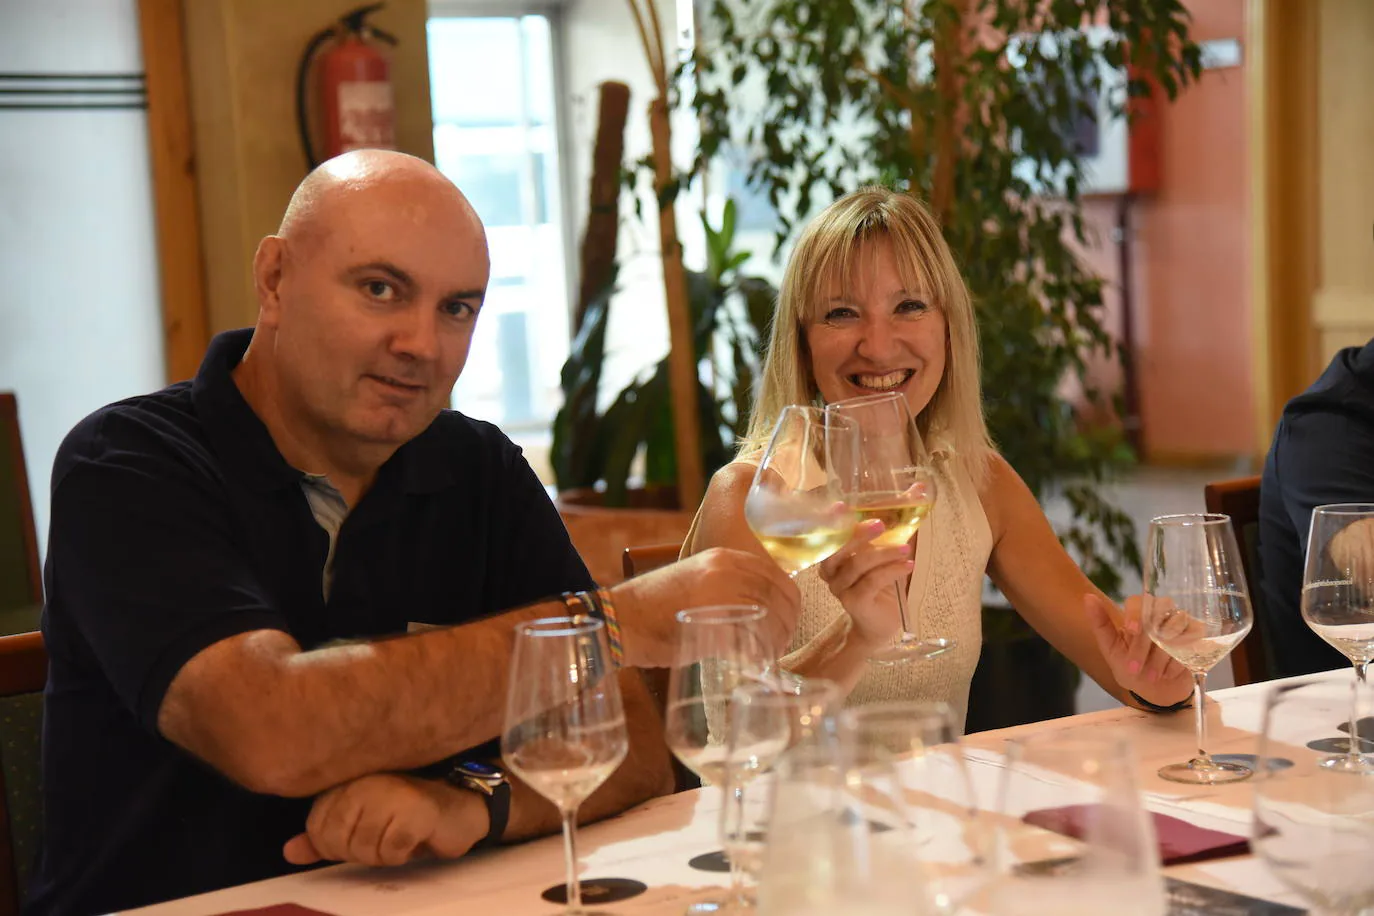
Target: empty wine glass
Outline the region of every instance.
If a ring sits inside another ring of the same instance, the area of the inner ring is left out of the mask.
[[[1253,623],[1251,605],[1230,518],[1219,514],[1190,514],[1157,517],[1149,523],[1141,619],[1146,634],[1162,649],[1193,673],[1197,755],[1188,762],[1166,765],[1157,774],[1167,780],[1192,784],[1220,784],[1246,779],[1254,772],[1244,764],[1214,761],[1205,750],[1205,684],[1207,673],[1245,637]]]
[[[517,625],[501,745],[503,758],[513,773],[559,809],[562,820],[567,881],[567,915],[572,916],[598,916],[582,911],[576,849],[576,812],[583,801],[610,776],[627,756],[628,741],[618,680],[609,660],[603,621],[588,617],[542,619]]]
[[[1130,741],[1118,735],[1053,732],[1007,742],[1007,763],[1003,772],[999,807],[1004,825],[998,836],[996,883],[989,889],[990,904],[976,909],[1005,916],[1096,916],[1108,912],[1125,916],[1162,916],[1167,909],[1153,825],[1144,810],[1136,779],[1136,761]]]
[[[1305,745],[1328,734],[1330,720],[1344,714],[1352,699],[1343,684],[1323,682],[1278,685],[1269,692],[1258,751],[1258,772],[1254,789],[1254,820],[1251,848],[1281,882],[1298,893],[1311,908],[1312,916],[1352,916],[1374,905],[1374,771],[1327,766],[1322,756]],[[1374,690],[1357,681],[1353,700],[1355,715],[1374,716]]]
[[[838,686],[824,679],[796,679],[749,682],[734,690],[725,784],[726,797],[721,807],[721,840],[731,866],[731,910],[752,910],[755,896],[744,887],[744,876],[757,883],[769,832],[774,784],[774,765],[785,753],[802,744],[834,745],[839,741],[834,715],[843,703]]]
[[[763,681],[769,675],[772,659],[765,651],[759,627],[767,611],[753,605],[723,605],[685,609],[676,614],[678,627],[675,663],[670,672],[665,718],[665,742],[674,755],[706,785],[724,786],[731,763],[728,751],[733,690],[746,683]],[[686,909],[689,914],[717,913],[726,908],[726,898],[695,902]]]
[[[845,711],[840,723],[851,750],[852,777],[867,782],[865,797],[883,799],[888,829],[875,838],[875,844],[895,854],[903,873],[912,879],[925,901],[924,909],[941,915],[957,912],[990,878],[988,823],[978,810],[952,710],[944,702],[896,701],[868,705]]]
[[[1316,507],[1311,516],[1301,602],[1301,615],[1314,632],[1352,661],[1356,675],[1351,689],[1357,693],[1367,682],[1367,673],[1374,656],[1374,504],[1334,504]],[[1374,751],[1374,742],[1360,739],[1352,701],[1350,733],[1346,753],[1324,759],[1323,766],[1363,772],[1374,771],[1374,756],[1360,751]]]
[[[848,541],[857,522],[846,500],[848,489],[836,476],[837,459],[845,468],[853,465],[848,457],[857,447],[857,432],[851,421],[829,418],[822,409],[795,405],[783,408],[756,473],[745,502],[745,517],[750,528],[771,557],[791,576],[827,558]]]
[[[837,401],[825,407],[828,415],[851,419],[858,427],[859,445],[856,451],[836,451],[836,468],[840,482],[854,487],[850,499],[859,522],[878,518],[886,528],[872,542],[880,547],[910,543],[933,508],[936,497],[936,482],[926,451],[904,396],[898,392]],[[924,637],[912,627],[907,605],[907,583],[905,577],[894,583],[901,622],[902,632],[896,642],[871,658],[881,664],[896,664],[915,659],[929,659],[955,648],[952,638]],[[844,467],[844,460],[852,455],[853,467]]]

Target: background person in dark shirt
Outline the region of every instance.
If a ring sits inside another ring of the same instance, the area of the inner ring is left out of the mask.
[[[1374,502],[1374,339],[1365,345],[1341,350],[1314,384],[1286,405],[1267,457],[1261,485],[1259,548],[1262,570],[1262,604],[1257,609],[1277,678],[1346,667],[1350,660],[1317,636],[1302,619],[1300,603],[1310,517],[1315,506],[1334,503]]]
[[[44,722],[44,843],[27,909],[34,913],[86,914],[124,909],[278,874],[319,858],[390,864],[421,854],[459,856],[489,832],[488,804],[476,792],[405,774],[465,752],[495,756],[515,623],[567,613],[558,593],[594,587],[553,507],[519,450],[494,427],[444,409],[464,363],[487,285],[489,264],[483,227],[463,195],[429,164],[400,154],[369,151],[339,157],[312,173],[295,193],[278,234],[262,241],[252,267],[260,313],[256,329],[218,335],[195,380],[104,408],[74,428],[55,461],[43,628],[50,658]],[[744,553],[720,550],[613,588],[629,665],[669,664],[674,610],[695,604],[754,603],[769,607],[773,642],[784,645],[799,609],[796,588],[774,564]],[[604,816],[671,787],[660,723],[637,675],[621,672],[631,746],[628,761],[582,808],[588,818]],[[516,782],[504,840],[553,832],[559,823],[553,807]]]

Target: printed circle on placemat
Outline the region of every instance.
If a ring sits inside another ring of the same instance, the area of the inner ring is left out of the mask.
[[[1243,765],[1257,771],[1259,764],[1259,758],[1252,754],[1212,754],[1211,759],[1220,763],[1229,763]],[[1271,772],[1286,769],[1294,766],[1293,761],[1286,758],[1270,757],[1267,761],[1267,767]]]
[[[617,902],[633,898],[647,891],[647,885],[637,880],[621,878],[598,878],[581,880],[581,896],[584,907],[588,907]],[[567,885],[559,884],[544,891],[541,896],[545,901],[556,904],[567,904]]]
[[[728,858],[722,849],[701,854],[690,859],[688,863],[689,867],[699,871],[726,873],[730,868]]]
[[[1340,754],[1345,754],[1350,751],[1351,739],[1346,736],[1340,736],[1313,740],[1307,743],[1306,747],[1315,751]],[[1362,751],[1369,747],[1370,742],[1361,737],[1360,742]]]

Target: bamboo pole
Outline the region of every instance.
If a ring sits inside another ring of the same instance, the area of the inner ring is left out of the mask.
[[[659,95],[648,107],[655,172],[655,189],[659,215],[659,238],[670,339],[669,364],[670,401],[672,406],[678,478],[677,484],[680,506],[688,510],[698,505],[704,492],[704,470],[700,446],[701,436],[697,398],[698,383],[687,287],[675,217],[676,179],[671,156],[671,127],[668,105],[667,53],[663,44],[656,0],[628,0]]]

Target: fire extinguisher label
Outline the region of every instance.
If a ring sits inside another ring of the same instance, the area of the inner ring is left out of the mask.
[[[341,148],[340,152],[369,148],[376,149],[395,149],[394,104],[392,85],[388,82],[364,81],[346,81],[338,83],[338,104]]]

